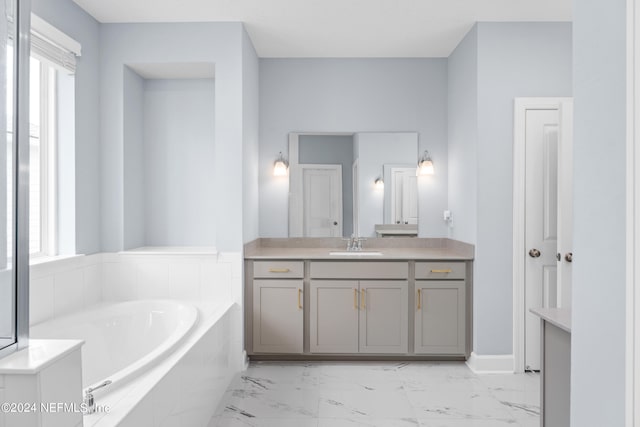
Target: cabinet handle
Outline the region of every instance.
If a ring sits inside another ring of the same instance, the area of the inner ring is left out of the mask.
[[[431,273],[450,273],[453,271],[450,269],[433,269],[432,268]]]
[[[418,289],[417,292],[417,309],[420,310],[421,308],[421,289]]]
[[[290,269],[288,268],[269,268],[269,272],[274,273],[286,273],[290,272]]]
[[[358,293],[357,289],[354,289],[354,309],[358,310],[358,300],[357,293]]]
[[[366,289],[362,289],[361,292],[361,303],[362,309],[366,309],[366,297],[365,293]]]
[[[301,304],[301,299],[302,289],[298,288],[298,299],[297,301],[298,309],[302,309],[303,308]]]

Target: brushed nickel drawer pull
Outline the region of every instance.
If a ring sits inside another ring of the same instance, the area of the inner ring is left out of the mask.
[[[450,273],[453,271],[450,269],[433,269],[432,268],[431,273]]]
[[[269,272],[274,273],[287,273],[291,271],[289,268],[269,268]]]
[[[354,309],[358,310],[358,300],[357,293],[358,293],[357,289],[354,289]]]
[[[362,289],[361,291],[362,303],[361,302],[362,309],[366,309],[366,295],[365,293],[366,289]]]
[[[298,309],[302,309],[303,308],[301,304],[301,299],[302,289],[298,288],[298,302],[297,300],[298,305]]]
[[[417,298],[417,309],[420,310],[421,308],[421,289],[418,289],[417,292],[418,297]]]

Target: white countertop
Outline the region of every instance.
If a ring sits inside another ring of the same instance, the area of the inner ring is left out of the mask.
[[[34,374],[41,371],[55,361],[62,358],[83,345],[85,341],[79,340],[37,339],[31,339],[27,348],[20,350],[0,359],[0,375],[23,374]]]
[[[538,316],[542,319],[550,323],[567,332],[571,333],[571,309],[567,308],[540,308],[536,309],[530,309],[530,312]]]

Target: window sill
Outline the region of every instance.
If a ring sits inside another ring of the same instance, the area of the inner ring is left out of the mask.
[[[29,263],[30,266],[39,265],[45,265],[49,263],[64,260],[69,260],[77,258],[84,257],[84,254],[74,254],[70,255],[66,255],[46,256],[41,256],[34,258],[30,258]]]

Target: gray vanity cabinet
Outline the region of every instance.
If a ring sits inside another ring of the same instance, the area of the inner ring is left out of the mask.
[[[371,259],[359,259],[305,258],[246,259],[245,296],[245,343],[248,355],[259,360],[277,360],[282,357],[294,360],[333,360],[345,358],[367,359],[394,358],[405,360],[422,360],[426,359],[461,360],[470,356],[472,324],[472,264],[467,260],[407,259],[394,254],[385,258]],[[318,250],[307,249],[314,256]]]
[[[464,263],[439,263],[425,262],[416,264],[415,301],[416,301],[414,349],[416,354],[464,355],[466,351],[466,305],[465,272]]]
[[[408,281],[360,281],[361,304],[359,314],[359,353],[403,354],[408,352]]]
[[[304,334],[303,321],[304,312],[303,307],[303,274],[302,262],[255,262],[254,266],[253,295],[253,351],[261,353],[278,353],[282,354],[303,353]]]
[[[310,284],[310,353],[358,353],[359,307],[359,286],[357,281],[327,280],[312,280]]]
[[[408,297],[408,281],[370,281],[312,280],[310,286],[310,353],[373,353],[388,354],[407,353]]]
[[[310,299],[310,353],[364,353],[387,354],[407,354],[408,348],[408,262],[369,263],[363,262],[311,262]],[[366,280],[372,278],[382,278],[397,280]],[[360,280],[341,280],[343,279],[362,279]]]

